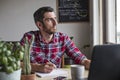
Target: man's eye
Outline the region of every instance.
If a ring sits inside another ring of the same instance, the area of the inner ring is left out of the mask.
[[[47,21],[52,21],[53,19],[52,18],[48,18]]]
[[[51,22],[56,21],[56,18],[46,18],[45,21]]]
[[[48,20],[49,20],[53,21],[57,19],[55,18],[48,18]]]

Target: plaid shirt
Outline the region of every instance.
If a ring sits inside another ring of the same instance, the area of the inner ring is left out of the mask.
[[[32,35],[36,36],[35,37],[34,42],[32,45],[31,56],[30,54],[31,58],[31,62],[34,63],[38,63],[42,64],[50,61],[51,62],[55,64],[58,68],[61,67],[61,60],[62,54],[63,56],[65,52],[69,57],[71,57],[73,59],[76,64],[80,64],[83,59],[87,59],[86,58],[75,45],[73,42],[66,34],[58,32],[54,33],[54,36],[51,42],[47,43],[43,40],[41,36],[39,31],[32,31],[25,33],[23,37],[20,42],[21,42],[22,45],[24,45],[24,41],[25,37],[28,37],[29,41],[30,40]]]

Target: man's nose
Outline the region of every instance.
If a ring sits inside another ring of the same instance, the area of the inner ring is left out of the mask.
[[[55,26],[58,22],[57,21],[57,19],[53,19],[53,23]]]

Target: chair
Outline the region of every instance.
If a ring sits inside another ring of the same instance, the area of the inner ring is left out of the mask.
[[[64,68],[64,54],[62,57],[61,64],[61,68]]]

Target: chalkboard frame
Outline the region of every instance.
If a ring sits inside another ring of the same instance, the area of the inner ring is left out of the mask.
[[[89,0],[58,0],[56,1],[57,3],[57,9],[58,21],[59,23],[68,22],[85,22],[89,21]],[[74,5],[76,5],[77,2],[77,6],[75,6]],[[75,7],[73,9],[73,5]]]

